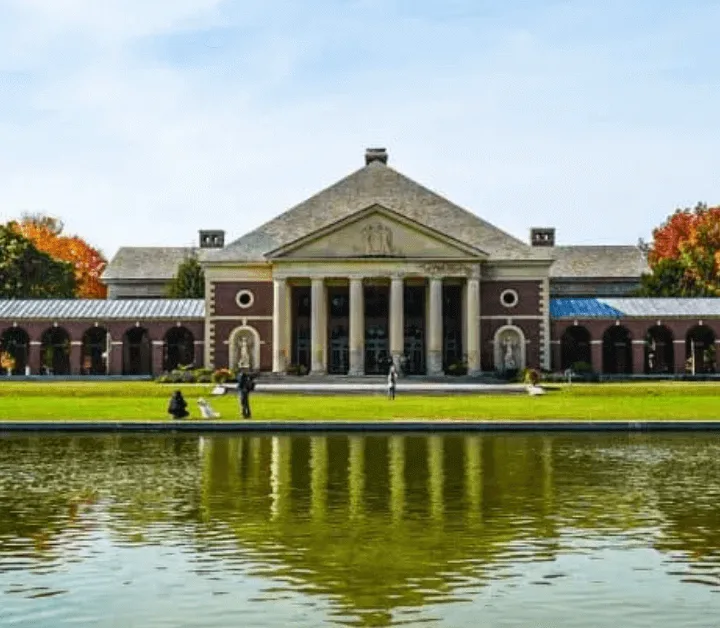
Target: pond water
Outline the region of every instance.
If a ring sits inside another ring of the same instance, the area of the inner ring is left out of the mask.
[[[196,627],[247,626],[551,626],[555,628],[713,627],[720,616],[720,436],[613,434],[501,435],[284,436],[50,435],[0,437],[0,626]]]

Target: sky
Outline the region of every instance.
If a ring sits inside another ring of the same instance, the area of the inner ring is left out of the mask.
[[[558,244],[635,244],[678,207],[720,203],[719,179],[720,89],[720,0],[564,0],[442,0],[315,0],[311,3],[285,0],[0,0],[0,223],[33,211],[61,217],[68,233],[76,233],[111,257],[120,246],[192,246],[200,229],[224,229],[231,241],[364,165],[365,147],[387,147],[391,166],[526,242],[531,226],[555,226]]]

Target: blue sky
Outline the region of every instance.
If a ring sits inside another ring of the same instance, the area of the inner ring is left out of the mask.
[[[387,146],[392,166],[524,240],[531,225],[556,226],[560,243],[636,243],[678,206],[719,203],[720,55],[720,1],[686,0],[585,1],[453,0],[317,0],[312,3],[283,1],[163,0],[0,0],[0,221],[40,210],[61,217],[66,225],[111,256],[121,245],[191,245],[200,228],[224,228],[232,240],[362,165],[365,146]]]

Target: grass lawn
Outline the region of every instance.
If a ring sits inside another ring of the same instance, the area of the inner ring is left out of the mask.
[[[720,419],[720,383],[661,382],[662,383],[574,384],[570,387],[551,387],[547,395],[536,397],[524,395],[401,395],[392,403],[383,396],[337,395],[294,395],[254,393],[251,399],[254,420],[311,420],[498,419],[577,419],[594,420],[617,419],[640,420]],[[170,420],[165,413],[170,395],[178,386],[153,383],[93,382],[0,382],[0,420]],[[224,419],[239,419],[237,396],[209,397],[210,385],[180,385],[188,402],[191,418],[200,418],[195,399],[205,396]]]

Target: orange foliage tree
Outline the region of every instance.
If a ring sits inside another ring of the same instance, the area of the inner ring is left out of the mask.
[[[79,236],[63,234],[64,225],[59,219],[41,214],[26,214],[18,221],[11,223],[15,230],[33,243],[36,248],[46,253],[57,260],[71,263],[74,269],[77,286],[77,297],[95,299],[107,298],[107,287],[101,283],[100,277],[108,262],[99,250],[95,249]]]
[[[652,273],[644,278],[641,293],[647,296],[720,296],[720,207],[710,207],[701,203],[694,208],[678,209],[659,227],[653,231],[653,241],[648,248],[648,260]]]

